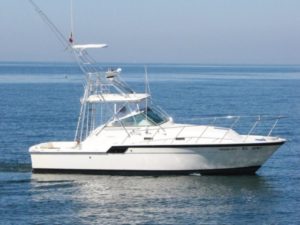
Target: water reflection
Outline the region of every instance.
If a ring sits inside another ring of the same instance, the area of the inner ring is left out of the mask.
[[[79,219],[91,221],[100,220],[106,223],[148,223],[160,221],[163,223],[177,223],[184,218],[185,222],[189,217],[193,222],[197,222],[193,220],[209,221],[213,218],[225,222],[229,217],[243,210],[247,211],[252,210],[251,215],[257,212],[257,206],[261,200],[260,196],[272,196],[272,188],[264,178],[257,176],[219,177],[191,176],[157,177],[132,177],[110,176],[65,175],[48,174],[32,174],[32,197],[34,201],[43,201],[46,199],[53,201],[63,200],[65,207],[76,209],[76,214],[72,215]]]

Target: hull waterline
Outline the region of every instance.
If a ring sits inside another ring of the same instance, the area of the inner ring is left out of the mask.
[[[180,175],[188,175],[195,174],[220,176],[224,175],[228,176],[233,175],[255,175],[257,170],[262,166],[253,166],[249,167],[235,168],[223,169],[219,169],[197,170],[190,170],[192,171],[186,170],[187,171],[163,170],[159,171],[153,170],[149,171],[145,170],[103,170],[99,169],[99,170],[76,169],[33,169],[32,171],[33,173],[46,174],[52,173],[59,174],[84,174],[105,175],[128,176],[157,176]]]

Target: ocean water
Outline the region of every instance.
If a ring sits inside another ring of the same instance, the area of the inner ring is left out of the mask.
[[[258,172],[256,176],[201,176],[197,175],[152,177],[134,176],[130,177],[114,176],[40,174],[32,174],[28,147],[34,144],[50,140],[73,140],[79,109],[79,99],[82,94],[83,76],[75,64],[51,63],[12,63],[0,63],[0,96],[1,100],[0,113],[0,224],[300,224],[300,98],[300,66],[296,65],[226,65],[176,65],[154,64],[147,65],[151,91],[155,102],[168,112],[178,122],[201,122],[201,118],[231,115],[254,116],[258,115],[273,116],[281,115],[288,117],[280,121],[273,134],[285,137],[289,141],[277,151]],[[137,90],[144,90],[144,65],[119,64],[123,69],[122,78]]]

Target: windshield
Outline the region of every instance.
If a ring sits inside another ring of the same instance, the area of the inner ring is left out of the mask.
[[[111,125],[114,126],[152,126],[159,125],[168,121],[167,117],[165,116],[157,110],[148,107],[148,108],[142,110],[137,113],[137,114],[129,116],[113,122]]]

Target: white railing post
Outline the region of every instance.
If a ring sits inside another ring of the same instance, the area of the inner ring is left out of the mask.
[[[214,118],[213,122],[209,125],[208,124],[200,135],[196,140],[196,144],[198,142],[201,137],[202,137],[209,127],[209,126],[214,124],[217,118],[218,117],[214,117]]]
[[[180,135],[185,128],[187,126],[183,126],[181,130],[180,128],[180,130],[175,137],[176,138]]]
[[[280,118],[277,118],[270,130],[268,134],[269,137],[272,133],[278,122]]]
[[[244,143],[246,141],[249,136],[253,131],[254,130],[261,119],[261,118],[260,114],[252,127],[245,138]]]

